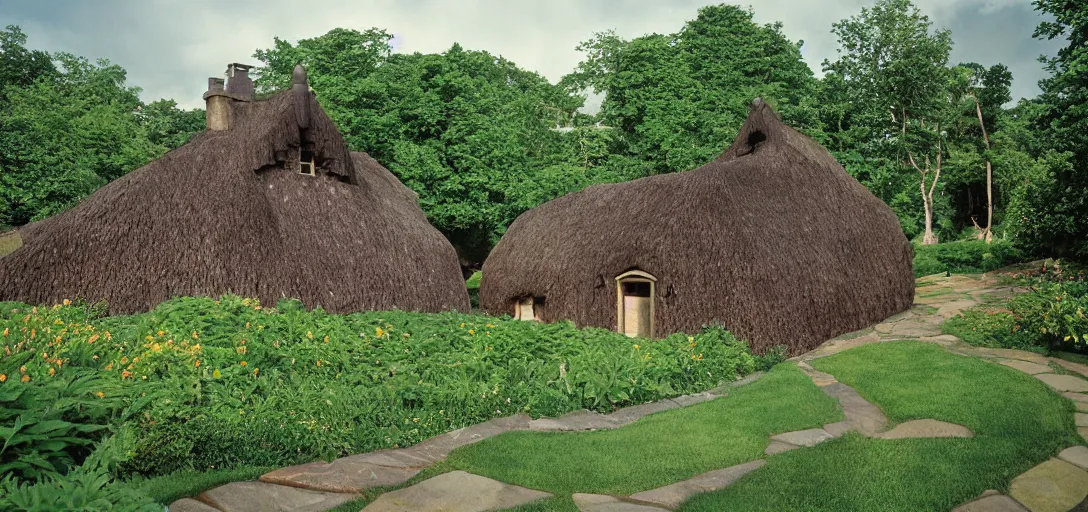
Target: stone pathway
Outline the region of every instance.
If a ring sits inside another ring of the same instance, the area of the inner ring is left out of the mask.
[[[823,392],[839,401],[846,419],[823,427],[773,435],[765,451],[766,456],[820,444],[854,430],[864,436],[881,439],[974,437],[967,427],[931,419],[910,420],[888,429],[888,420],[881,410],[848,386],[811,366],[808,362],[866,344],[908,339],[938,344],[957,354],[986,360],[1032,375],[1073,401],[1078,411],[1075,418],[1080,434],[1088,440],[1088,379],[1088,367],[1028,352],[974,347],[940,332],[940,323],[991,296],[1010,296],[1023,290],[999,286],[991,276],[957,276],[947,278],[936,276],[920,279],[914,308],[868,329],[831,340],[811,352],[791,359]],[[505,432],[524,430],[560,432],[615,429],[655,413],[696,404],[727,395],[729,388],[758,380],[760,373],[711,391],[622,409],[607,415],[582,410],[559,417],[533,420],[524,414],[500,418],[437,436],[412,447],[381,451],[280,469],[262,476],[258,482],[235,482],[207,491],[195,499],[181,499],[170,506],[169,512],[327,511],[357,498],[369,488],[403,485],[428,466],[445,459],[452,450]],[[1076,445],[1014,479],[1007,496],[991,490],[953,512],[1063,512],[1088,509],[1088,447]],[[481,512],[509,508],[552,496],[545,492],[519,487],[456,470],[383,495],[364,508],[364,512],[418,511]],[[624,497],[587,494],[573,494],[574,502],[581,512],[660,512],[674,509],[696,494],[722,489],[766,464],[762,459],[708,472],[683,481]]]

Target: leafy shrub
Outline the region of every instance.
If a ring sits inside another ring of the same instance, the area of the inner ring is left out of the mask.
[[[942,326],[942,332],[956,336],[973,345],[1018,349],[1027,349],[1038,344],[1038,337],[1021,327],[1011,312],[1001,311],[990,311],[979,309],[971,309],[947,320]]]
[[[47,381],[81,370],[91,371],[119,387],[104,394],[121,397],[123,405],[112,426],[115,433],[106,443],[117,453],[115,471],[156,475],[182,469],[232,468],[243,464],[276,466],[412,444],[447,431],[517,412],[553,416],[584,408],[601,411],[707,389],[755,370],[757,363],[744,344],[722,328],[711,327],[693,336],[676,334],[660,340],[634,339],[603,329],[578,329],[569,323],[544,324],[453,313],[427,314],[395,311],[334,315],[319,310],[307,311],[299,301],[284,301],[268,309],[255,300],[226,296],[220,299],[182,298],[168,301],[147,314],[91,320],[96,312],[82,304],[43,308],[6,304],[0,314],[1,344],[12,354],[0,356],[0,368],[24,367],[32,382]],[[24,357],[48,350],[48,357]]]
[[[0,510],[15,512],[40,512],[69,511],[97,512],[101,511],[124,512],[161,512],[163,507],[144,494],[114,481],[106,470],[98,465],[79,469],[64,476],[55,475],[36,483],[22,482],[9,475],[0,480]]]
[[[95,375],[84,372],[41,381],[13,382],[0,386],[0,460],[0,474],[35,480],[64,473],[81,462],[90,453],[92,444],[103,435],[108,419],[120,408],[120,402],[116,396],[116,386]],[[15,361],[25,361],[25,357],[15,357]]]
[[[1054,265],[1035,272],[1026,272],[1013,276],[1019,279],[1026,279],[1033,291],[1013,297],[1006,305],[1007,310],[990,312],[977,309],[968,311],[947,321],[943,326],[944,332],[955,335],[970,343],[978,345],[995,345],[1008,348],[1026,348],[1034,346],[1050,349],[1067,349],[1084,350],[1088,344],[1088,318],[1085,313],[1088,309],[1088,280],[1083,272],[1068,272],[1059,265]]]
[[[1024,256],[1015,246],[1005,240],[996,240],[989,245],[982,241],[962,241],[930,245],[916,245],[913,263],[915,276],[919,277],[948,271],[954,273],[976,273],[992,271],[1023,260]]]

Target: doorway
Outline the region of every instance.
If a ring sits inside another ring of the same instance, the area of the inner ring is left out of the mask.
[[[655,287],[656,278],[648,273],[636,270],[631,270],[616,277],[617,289],[617,331],[621,332],[630,337],[651,337],[653,333]]]

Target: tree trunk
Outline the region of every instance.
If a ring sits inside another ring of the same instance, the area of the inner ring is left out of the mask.
[[[986,170],[987,213],[987,222],[984,234],[986,243],[992,243],[992,237],[993,208],[992,195],[992,166],[988,156],[985,160]],[[985,147],[987,152],[991,149],[988,139],[988,135],[984,123],[980,103],[975,96],[976,111],[983,137]]]
[[[925,224],[925,228],[922,245],[934,245],[938,243],[938,238],[933,231],[933,205],[932,192],[926,193],[926,174],[922,174],[920,186],[924,205]]]

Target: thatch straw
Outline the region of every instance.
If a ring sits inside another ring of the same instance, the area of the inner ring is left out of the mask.
[[[227,292],[259,298],[267,304],[286,296],[335,312],[394,309],[425,311],[470,309],[456,254],[450,243],[428,223],[415,195],[369,155],[349,152],[336,127],[310,93],[310,123],[303,133],[297,113],[300,100],[289,91],[259,102],[233,102],[230,130],[205,132],[160,159],[109,184],[68,211],[21,229],[25,245],[0,261],[0,299],[46,304],[68,297],[107,301],[111,314],[145,311],[174,296],[215,296]],[[287,155],[301,146],[315,152],[319,169],[316,177],[304,176],[281,168]]]
[[[757,100],[733,145],[718,159],[693,171],[649,177],[625,183],[596,185],[541,205],[516,219],[484,264],[480,295],[481,308],[489,314],[512,314],[516,299],[525,296],[544,297],[543,321],[571,320],[579,325],[617,329],[616,276],[634,268],[656,276],[654,335],[697,331],[705,324],[722,323],[758,351],[785,344],[794,355],[812,348],[828,338],[863,328],[910,307],[913,298],[912,249],[892,211],[847,173],[826,150],[807,137],[782,124],[771,108]]]

